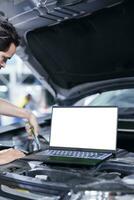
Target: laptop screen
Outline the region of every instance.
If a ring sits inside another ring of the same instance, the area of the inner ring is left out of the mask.
[[[82,148],[87,149],[106,150],[115,151],[116,149],[117,127],[117,121],[118,111],[117,107],[53,107],[52,119],[51,126],[50,147]]]

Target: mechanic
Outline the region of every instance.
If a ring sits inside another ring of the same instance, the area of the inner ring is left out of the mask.
[[[8,22],[9,21],[2,16],[0,18],[0,69],[5,68],[6,64],[6,61],[12,57],[15,54],[16,50],[20,43],[20,38],[15,28],[12,24]],[[13,117],[17,117],[24,118],[28,121],[30,125],[28,129],[27,130],[29,134],[30,132],[30,130],[33,126],[34,134],[35,132],[38,136],[39,128],[36,117],[35,116],[33,113],[23,108],[20,108],[16,106],[5,100],[1,99],[0,100],[0,115],[4,115]],[[4,150],[0,151],[0,164],[4,164],[8,162],[12,161],[16,159],[24,156],[24,154],[18,150],[14,149],[10,148],[12,149]]]

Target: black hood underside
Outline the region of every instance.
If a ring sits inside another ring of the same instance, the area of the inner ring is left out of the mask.
[[[51,82],[64,89],[69,89],[75,86],[85,83],[97,81],[117,78],[124,77],[129,77],[134,76],[134,0],[128,0],[123,3],[116,6],[98,11],[91,15],[86,16],[82,18],[69,20],[51,27],[40,28],[32,31],[28,32],[26,36],[28,44],[32,52],[35,57],[44,68],[44,69],[50,77]]]

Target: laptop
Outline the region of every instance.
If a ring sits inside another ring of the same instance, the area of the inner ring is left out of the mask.
[[[52,111],[51,128],[50,141],[48,150],[42,151],[37,153],[32,156],[23,157],[27,159],[32,159],[42,161],[48,163],[66,164],[89,165],[96,165],[112,156],[116,152],[117,136],[118,107],[53,107]]]

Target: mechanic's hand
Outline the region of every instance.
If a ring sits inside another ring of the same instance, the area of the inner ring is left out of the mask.
[[[33,138],[33,134],[37,135],[38,137],[39,131],[39,126],[36,118],[34,114],[31,113],[28,119],[28,124],[27,122],[25,127],[28,134],[29,138]]]
[[[0,165],[6,164],[11,162],[17,159],[21,158],[25,156],[25,154],[20,151],[16,149],[11,148],[9,149],[1,150],[0,153]]]

